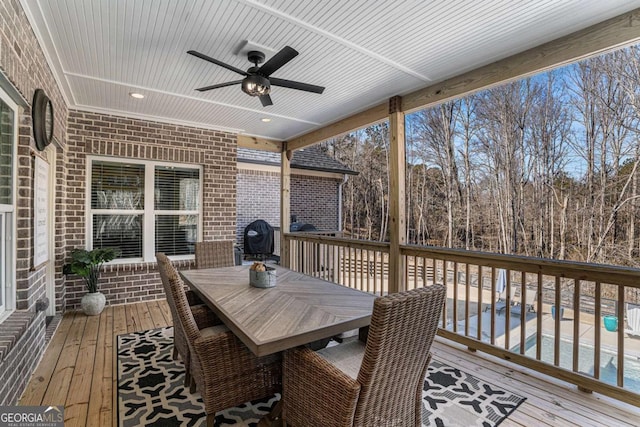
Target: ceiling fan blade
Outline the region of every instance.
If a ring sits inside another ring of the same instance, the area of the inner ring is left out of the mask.
[[[265,64],[263,64],[257,72],[262,75],[266,77],[270,76],[274,72],[276,71],[298,55],[298,52],[294,49],[288,46],[286,46],[268,60]]]
[[[190,49],[187,53],[209,62],[210,62],[242,75],[246,76],[248,75],[246,71],[240,69],[220,61],[210,57],[206,55]]]
[[[267,94],[267,95],[258,96],[264,108],[265,107],[273,105],[270,95]]]
[[[242,83],[242,80],[236,80],[238,81],[234,81],[218,84],[212,85],[195,89],[196,90],[201,92],[208,91],[214,89],[225,87]]]
[[[300,82],[292,81],[283,79],[273,78],[269,78],[271,85],[276,86],[284,87],[294,89],[321,94],[322,94],[325,88],[320,86],[313,85]]]

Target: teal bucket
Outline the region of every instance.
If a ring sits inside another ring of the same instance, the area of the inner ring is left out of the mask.
[[[560,307],[559,313],[559,317],[561,321],[562,320],[564,316],[564,307]],[[556,307],[552,305],[551,310],[552,318],[555,319],[556,317]]]
[[[615,316],[604,316],[603,321],[604,321],[604,325],[606,330],[612,332],[616,332],[618,328],[618,318]]]

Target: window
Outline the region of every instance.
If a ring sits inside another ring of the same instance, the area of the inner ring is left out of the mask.
[[[90,158],[90,218],[88,219],[91,247],[110,247],[117,248],[122,252],[119,259],[153,261],[156,252],[163,252],[170,256],[179,257],[189,257],[194,254],[195,244],[201,233],[201,168],[197,166],[174,165],[148,161]]]
[[[15,219],[14,215],[15,197],[15,165],[16,157],[15,152],[17,144],[17,105],[11,101],[4,91],[0,90],[0,318],[6,316],[15,306],[15,289],[14,285],[15,279],[14,265],[15,261],[15,248],[13,236],[15,235]]]

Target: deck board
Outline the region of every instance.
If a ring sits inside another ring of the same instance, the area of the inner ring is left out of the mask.
[[[599,427],[603,425],[628,426],[639,425],[632,420],[640,420],[640,409],[595,393],[591,394],[578,391],[573,385],[492,356],[467,351],[463,346],[439,338],[434,345],[433,354],[452,366],[457,367],[481,379],[528,398],[521,408],[528,413],[527,407],[532,406],[536,409],[532,413],[538,415],[539,419],[558,425],[574,423],[581,426],[592,426]],[[602,418],[603,412],[606,413],[606,425]]]
[[[112,412],[113,403],[112,402],[113,396],[112,391],[114,351],[113,346],[113,310],[105,310],[100,317],[100,323],[97,341],[98,348],[103,348],[105,351],[96,351],[91,387],[86,426],[93,426],[110,425],[113,419]]]
[[[87,317],[82,315],[75,315],[65,342],[64,346],[61,352],[54,371],[42,401],[49,405],[64,405],[68,396],[71,381],[74,374],[77,357],[80,347]],[[67,422],[67,415],[65,411],[65,425]]]
[[[47,349],[47,357],[43,357],[33,374],[23,395],[20,403],[23,405],[40,405],[46,392],[54,372],[67,337],[74,317],[71,314],[63,317],[58,326],[57,333],[52,337]]]
[[[580,413],[567,408],[567,401],[557,401],[557,395],[547,393],[542,396],[538,394],[531,378],[514,378],[518,373],[509,371],[509,367],[502,371],[494,371],[491,366],[486,367],[476,361],[472,367],[467,358],[459,357],[457,353],[449,351],[446,347],[439,352],[434,351],[435,356],[443,359],[452,366],[463,370],[487,382],[498,385],[505,389],[527,398],[526,402],[516,411],[535,417],[538,424],[544,422],[554,425],[556,423],[563,425],[575,425],[597,427],[601,425]]]
[[[141,323],[137,308],[137,304],[129,304],[124,306],[125,310],[125,317],[127,324],[127,330],[128,332],[145,330]]]
[[[101,315],[92,318],[72,312],[65,314],[40,363],[30,381],[20,401],[24,405],[59,404],[65,401],[65,425],[110,426],[116,425],[117,412],[115,408],[116,396],[115,339],[116,335],[169,325],[171,320],[170,312],[165,300],[119,306],[107,307]],[[450,365],[457,367],[481,379],[527,398],[517,411],[502,423],[500,427],[545,426],[622,426],[637,425],[636,420],[640,420],[640,409],[597,394],[589,394],[578,391],[575,386],[491,356],[471,352],[461,345],[438,338],[432,349],[435,357]]]
[[[171,323],[165,317],[157,301],[153,301],[149,303],[149,311],[154,328],[158,328]]]
[[[78,351],[65,404],[65,426],[84,426],[89,424],[86,423],[92,381],[95,370],[94,365],[95,361],[99,359],[97,349],[97,342],[100,320],[100,316],[87,316],[85,326]]]
[[[112,394],[111,398],[112,412],[112,420],[110,425],[115,426],[117,425],[117,412],[116,408],[117,402],[117,372],[116,359],[117,343],[116,339],[117,335],[123,334],[128,332],[124,306],[120,305],[112,308],[114,314],[113,325],[112,343],[113,349],[111,353],[112,355],[112,369],[113,373],[112,382]],[[165,303],[165,305],[169,306]]]
[[[154,323],[150,312],[151,308],[154,304],[154,302],[150,302],[149,304],[136,304],[137,309],[138,313],[138,316],[142,330],[147,330],[156,328]]]

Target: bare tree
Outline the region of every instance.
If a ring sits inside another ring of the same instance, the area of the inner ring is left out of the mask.
[[[638,47],[631,48],[571,65],[562,69],[480,92],[472,96],[448,102],[407,116],[407,206],[408,242],[431,244],[582,261],[623,263],[640,267],[640,229],[637,224],[640,216],[640,167],[640,56]],[[355,236],[378,240],[386,239],[389,211],[388,125],[381,124],[329,143],[336,157],[361,174],[352,178],[344,192],[345,226]]]
[[[456,121],[461,101],[452,101],[440,105],[432,109],[422,111],[417,114],[415,120],[415,132],[414,137],[422,147],[425,164],[431,164],[437,167],[441,173],[444,186],[445,199],[447,218],[447,232],[445,242],[446,246],[452,247],[456,225],[456,213],[462,196],[458,173],[455,142],[456,132]]]

